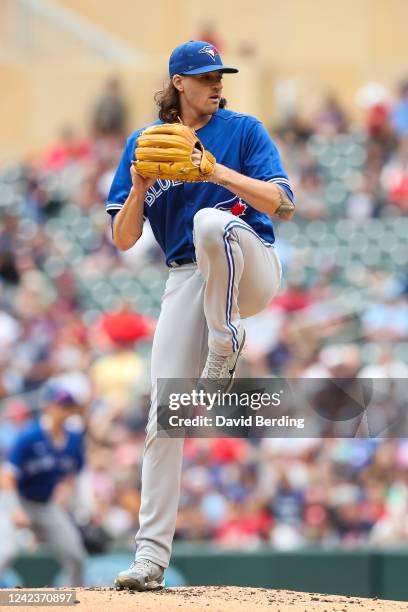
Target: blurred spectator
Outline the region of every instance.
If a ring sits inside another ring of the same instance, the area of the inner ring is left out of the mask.
[[[408,338],[408,306],[407,299],[400,295],[397,289],[391,288],[388,289],[383,302],[379,302],[375,303],[367,310],[362,319],[363,327],[363,332],[366,338],[373,341],[382,341],[386,340],[393,341],[403,340]]]
[[[359,89],[356,96],[357,103],[365,110],[365,128],[370,139],[379,143],[387,152],[395,146],[395,137],[390,120],[390,101],[391,95],[387,88],[380,83],[374,82],[368,82]]]
[[[270,503],[270,510],[272,515],[279,524],[287,524],[295,526],[299,526],[302,520],[304,499],[303,498],[304,492],[302,488],[297,486],[290,480],[289,475],[286,470],[282,470],[272,499]]]
[[[227,517],[220,525],[217,529],[215,535],[215,541],[220,547],[248,549],[259,547],[261,543],[267,539],[272,523],[271,517],[265,509],[255,501],[251,501],[240,500],[230,503]]]
[[[122,87],[118,77],[112,76],[105,82],[102,92],[95,102],[92,115],[92,124],[94,137],[99,138],[110,136],[124,137],[127,132],[127,118],[128,114],[127,105],[122,91]]]
[[[367,114],[367,127],[368,133],[372,139],[380,139],[384,137],[385,133],[389,133],[389,127],[388,120],[389,114],[387,106],[384,104],[376,104],[370,108]]]
[[[391,202],[400,208],[404,212],[408,212],[408,135],[399,139],[398,148],[396,152],[390,160],[384,167],[382,174],[382,182],[384,187]]]
[[[89,372],[92,384],[97,395],[104,398],[104,402],[123,411],[129,406],[135,411],[135,399],[142,393],[146,392],[148,385],[148,376],[146,364],[143,359],[130,349],[124,349],[119,347],[114,349],[109,353],[102,355],[94,361]]]
[[[3,250],[5,251],[0,251],[0,278],[6,283],[14,285],[17,285],[19,281],[19,275],[11,251]]]
[[[217,31],[217,29],[214,23],[210,21],[204,21],[199,24],[195,40],[199,40],[207,42],[215,47],[221,53],[225,52],[225,48],[221,39]]]
[[[378,217],[382,208],[385,203],[381,195],[376,188],[377,186],[372,179],[367,173],[361,174],[361,181],[360,183],[351,194],[346,203],[347,215],[350,219],[357,221],[363,221],[372,217]]]
[[[310,168],[302,172],[297,192],[297,205],[299,208],[299,214],[303,217],[310,220],[324,218],[327,214],[327,209],[325,204],[324,187],[324,183],[323,178],[318,170]]]
[[[119,309],[113,313],[105,313],[97,323],[97,333],[102,334],[105,338],[100,340],[105,345],[107,340],[113,345],[118,345],[124,348],[131,346],[141,340],[151,339],[153,335],[155,327],[155,321],[138,313],[131,308],[130,304],[124,301]]]
[[[408,79],[406,78],[399,84],[399,99],[392,109],[391,118],[393,128],[397,136],[401,138],[408,137]]]
[[[321,107],[315,116],[313,122],[314,128],[317,134],[330,138],[347,130],[347,118],[345,112],[337,98],[334,94],[328,94],[323,101]]]
[[[292,313],[303,310],[312,304],[313,299],[311,293],[301,278],[297,278],[294,274],[287,279],[287,288],[278,295],[273,301],[271,305],[272,308],[279,308],[283,310],[287,313]]]
[[[375,379],[379,378],[408,379],[408,365],[401,360],[397,360],[394,356],[391,349],[391,345],[387,344],[384,344],[379,347],[380,349],[376,357],[374,362],[362,368],[358,374],[359,377],[366,378],[371,378]]]
[[[255,58],[258,52],[258,49],[254,41],[248,40],[241,40],[238,46],[237,52],[239,56],[243,59],[251,59]]]
[[[57,142],[50,147],[45,153],[41,161],[42,169],[54,172],[62,170],[72,163],[80,163],[90,158],[91,154],[91,146],[90,142],[83,138],[79,137],[74,127],[70,123],[61,127]]]

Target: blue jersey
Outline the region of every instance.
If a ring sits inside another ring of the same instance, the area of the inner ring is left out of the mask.
[[[54,488],[66,475],[78,472],[84,464],[84,433],[80,431],[72,431],[67,428],[65,429],[66,439],[62,447],[55,446],[44,430],[40,421],[36,421],[20,434],[6,459],[8,464],[16,474],[19,493],[24,497],[33,501],[46,502],[51,498]]]
[[[275,240],[272,222],[267,215],[258,211],[225,188],[209,182],[185,183],[176,181],[158,180],[147,192],[144,204],[144,217],[148,218],[155,237],[165,254],[167,266],[184,259],[195,259],[195,252],[192,235],[194,215],[202,208],[211,207],[229,211],[245,220],[267,244],[272,244]],[[264,126],[256,118],[224,109],[219,109],[206,125],[196,131],[205,148],[213,154],[218,162],[247,176],[279,185],[293,202],[293,194],[276,147]],[[110,190],[106,206],[107,211],[113,216],[121,209],[127,198],[132,185],[130,168],[135,155],[136,140],[144,128],[140,128],[129,137]],[[154,124],[162,123],[159,119]]]

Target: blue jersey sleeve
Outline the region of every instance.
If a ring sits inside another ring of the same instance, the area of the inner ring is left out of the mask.
[[[243,167],[243,171],[246,175],[256,179],[275,183],[285,191],[292,202],[294,201],[294,196],[288,178],[287,174],[284,169],[277,148],[266,129],[259,121],[253,121],[247,133],[244,150]]]
[[[113,216],[121,209],[128,196],[132,186],[132,182],[130,170],[131,165],[134,158],[134,147],[135,139],[132,135],[127,141],[126,145],[119,164],[115,173],[114,177],[108,196],[106,206],[107,212]]]

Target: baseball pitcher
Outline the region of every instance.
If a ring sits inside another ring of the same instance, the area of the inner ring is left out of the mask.
[[[158,438],[156,434],[157,378],[198,378],[204,381],[229,381],[234,375],[237,361],[245,342],[244,319],[264,309],[278,291],[281,279],[281,266],[276,248],[272,219],[290,220],[294,213],[293,194],[277,149],[264,126],[256,118],[228,110],[222,94],[224,73],[238,73],[236,68],[225,66],[217,49],[211,44],[201,41],[190,41],[179,46],[172,52],[169,62],[169,85],[155,97],[159,107],[159,119],[146,128],[139,129],[129,137],[111,187],[106,207],[112,218],[113,241],[123,251],[132,247],[142,234],[144,219],[148,219],[156,239],[164,252],[169,272],[160,315],[153,343],[151,368],[152,392],[142,471],[142,493],[135,561],[115,579],[117,587],[138,590],[153,590],[164,586],[164,570],[169,563],[178,507],[183,445],[183,439]]]

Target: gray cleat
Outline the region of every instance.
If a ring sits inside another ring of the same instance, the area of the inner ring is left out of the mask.
[[[115,581],[115,585],[118,590],[125,589],[140,591],[155,590],[160,590],[165,586],[164,575],[164,570],[162,567],[151,561],[146,559],[139,559],[134,561],[133,561],[129,568],[119,573]]]
[[[238,350],[227,356],[221,356],[210,349],[205,366],[199,380],[199,388],[207,389],[212,386],[211,383],[215,383],[221,379],[225,382],[225,388],[221,390],[226,393],[231,389],[235,373],[237,363],[240,355],[245,346],[246,334],[245,329],[241,328],[240,340]]]

